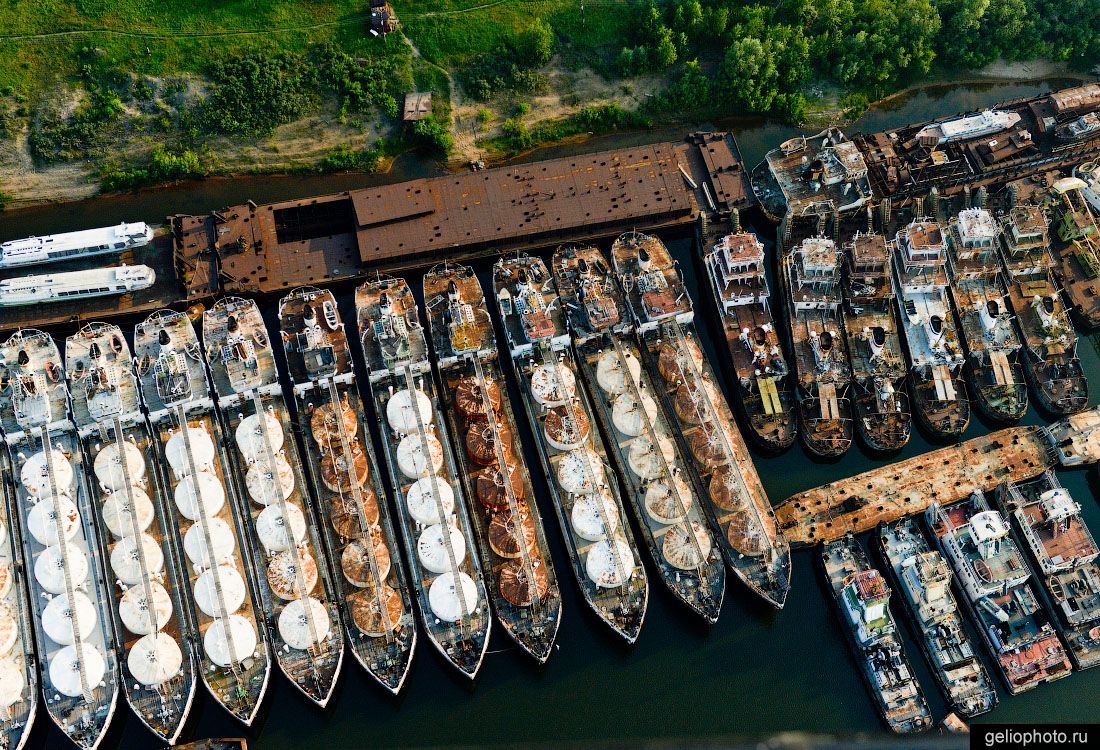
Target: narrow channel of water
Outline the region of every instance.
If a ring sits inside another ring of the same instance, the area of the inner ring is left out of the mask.
[[[640,638],[632,649],[623,645],[589,612],[572,579],[542,478],[534,477],[563,591],[564,610],[557,648],[545,669],[536,667],[496,628],[478,683],[472,687],[451,673],[422,637],[403,696],[389,698],[349,660],[329,709],[321,711],[306,703],[281,675],[274,673],[265,706],[253,730],[242,730],[199,689],[185,738],[248,735],[251,745],[267,750],[314,750],[386,745],[590,744],[615,740],[757,738],[789,731],[836,734],[880,733],[884,730],[849,653],[818,569],[816,552],[795,553],[792,591],[785,609],[777,614],[756,603],[731,575],[721,619],[707,630],[665,592],[652,574],[649,610]],[[136,219],[156,221],[173,212],[202,212],[252,198],[261,202],[334,191],[428,173],[436,169],[404,158],[392,176],[374,177],[359,175],[211,180],[154,191],[0,215],[0,239]],[[1048,90],[1046,85],[993,84],[925,90],[891,101],[889,107],[868,112],[851,129],[877,130]],[[918,433],[900,456],[889,459],[871,456],[857,444],[840,462],[824,464],[811,461],[799,444],[780,457],[757,456],[759,472],[774,503],[794,492],[934,448]],[[1014,698],[1006,697],[987,721],[1088,721],[1096,718],[1095,696],[1100,694],[1100,668]],[[719,334],[709,290],[699,286],[701,271],[692,240],[669,238],[669,246],[681,262],[707,338],[713,343]],[[769,123],[717,123],[734,131],[749,166],[796,130]],[[1100,485],[1095,468],[1059,474],[1083,507],[1091,527],[1100,535]],[[538,158],[680,137],[681,130],[616,135],[538,152]],[[155,748],[153,738],[121,704],[104,748]],[[1079,348],[1096,402],[1100,389],[1100,338],[1083,336]],[[908,638],[909,653],[938,720],[945,714],[943,702],[912,638]],[[31,747],[64,747],[66,742],[41,712]],[[340,304],[345,321],[355,321],[349,293],[342,289]],[[967,438],[991,429],[975,416]],[[758,227],[771,248],[772,228]],[[1041,422],[1032,408],[1023,423]],[[264,311],[274,325],[274,303]],[[712,362],[721,362],[711,345]]]

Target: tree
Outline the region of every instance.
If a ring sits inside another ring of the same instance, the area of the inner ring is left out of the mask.
[[[733,103],[742,107],[748,112],[758,113],[770,111],[779,92],[778,87],[779,74],[774,58],[763,41],[755,37],[736,39],[728,48],[720,67],[721,84],[727,96]]]
[[[555,38],[553,30],[549,24],[540,18],[536,18],[528,30],[518,35],[514,43],[516,51],[516,62],[527,67],[540,67],[550,62],[554,52]]]
[[[416,144],[421,149],[439,156],[446,156],[454,146],[453,138],[446,124],[438,120],[433,115],[414,122],[411,128],[411,133]]]
[[[658,29],[656,46],[654,47],[653,62],[653,67],[658,68],[667,68],[673,65],[677,59],[677,50],[673,40],[673,33],[668,27],[662,26]]]

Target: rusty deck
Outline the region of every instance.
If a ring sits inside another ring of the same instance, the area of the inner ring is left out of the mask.
[[[848,532],[859,533],[873,529],[881,522],[889,522],[924,510],[933,502],[948,504],[963,499],[976,490],[991,491],[1005,481],[1020,482],[1037,476],[1056,462],[1042,427],[1010,427],[958,444],[946,447],[791,496],[776,509],[777,518],[790,543],[794,545],[810,545],[839,538]]]

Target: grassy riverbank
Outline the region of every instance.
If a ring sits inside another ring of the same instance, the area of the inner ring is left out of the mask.
[[[1050,55],[1061,70],[1081,66],[1081,56],[1100,44],[1100,13],[1087,6],[1077,12],[1074,39],[1055,21],[1042,28],[1004,23],[1006,2],[1022,8],[1071,5],[1079,0],[991,0],[987,21],[967,25],[947,0],[855,0],[841,8],[794,0],[766,5],[740,0],[391,0],[403,29],[385,38],[371,35],[368,2],[345,0],[59,0],[0,4],[0,204],[14,205],[85,198],[102,189],[122,189],[211,174],[383,169],[394,154],[413,148],[448,157],[457,167],[472,159],[498,160],[553,141],[611,130],[757,113],[810,124],[840,121],[878,98],[937,75],[940,54],[953,71],[983,62],[1007,34],[1020,41],[1009,56]],[[402,126],[398,110],[406,91],[432,91],[433,118],[412,128]],[[946,52],[945,28],[959,30]],[[996,39],[985,40],[994,19],[999,23]]]

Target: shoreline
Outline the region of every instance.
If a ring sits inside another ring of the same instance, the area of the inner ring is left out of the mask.
[[[25,210],[133,195],[144,195],[184,185],[229,180],[336,175],[383,177],[392,174],[394,165],[403,154],[385,159],[384,168],[372,172],[352,171],[318,173],[307,166],[291,167],[276,166],[214,173],[204,177],[167,182],[127,191],[100,192],[83,163],[78,162],[48,167],[44,170],[29,169],[32,174],[41,175],[51,171],[67,173],[66,189],[49,189],[27,195],[16,195],[0,213],[15,214]],[[964,86],[1010,86],[1051,81],[1084,82],[1095,80],[1094,76],[1069,69],[1059,63],[1034,62],[992,66],[963,78],[948,78],[951,72],[944,72],[937,79],[910,85],[876,99],[852,117],[843,117],[845,110],[837,108],[815,112],[807,124],[797,127],[807,132],[824,127],[847,127],[872,111],[886,107],[891,103],[922,92]],[[691,129],[708,122],[707,118],[691,116],[663,121],[651,128],[614,130],[607,133],[588,132],[538,144],[521,152],[485,154],[485,167],[495,167],[530,159],[543,151],[571,145],[580,145],[595,139],[616,134],[627,134],[680,128]],[[737,123],[749,128],[781,123],[767,116],[730,114],[716,119],[724,123]],[[443,161],[421,158],[424,164],[434,163],[450,174],[468,170],[468,162],[460,158]]]

